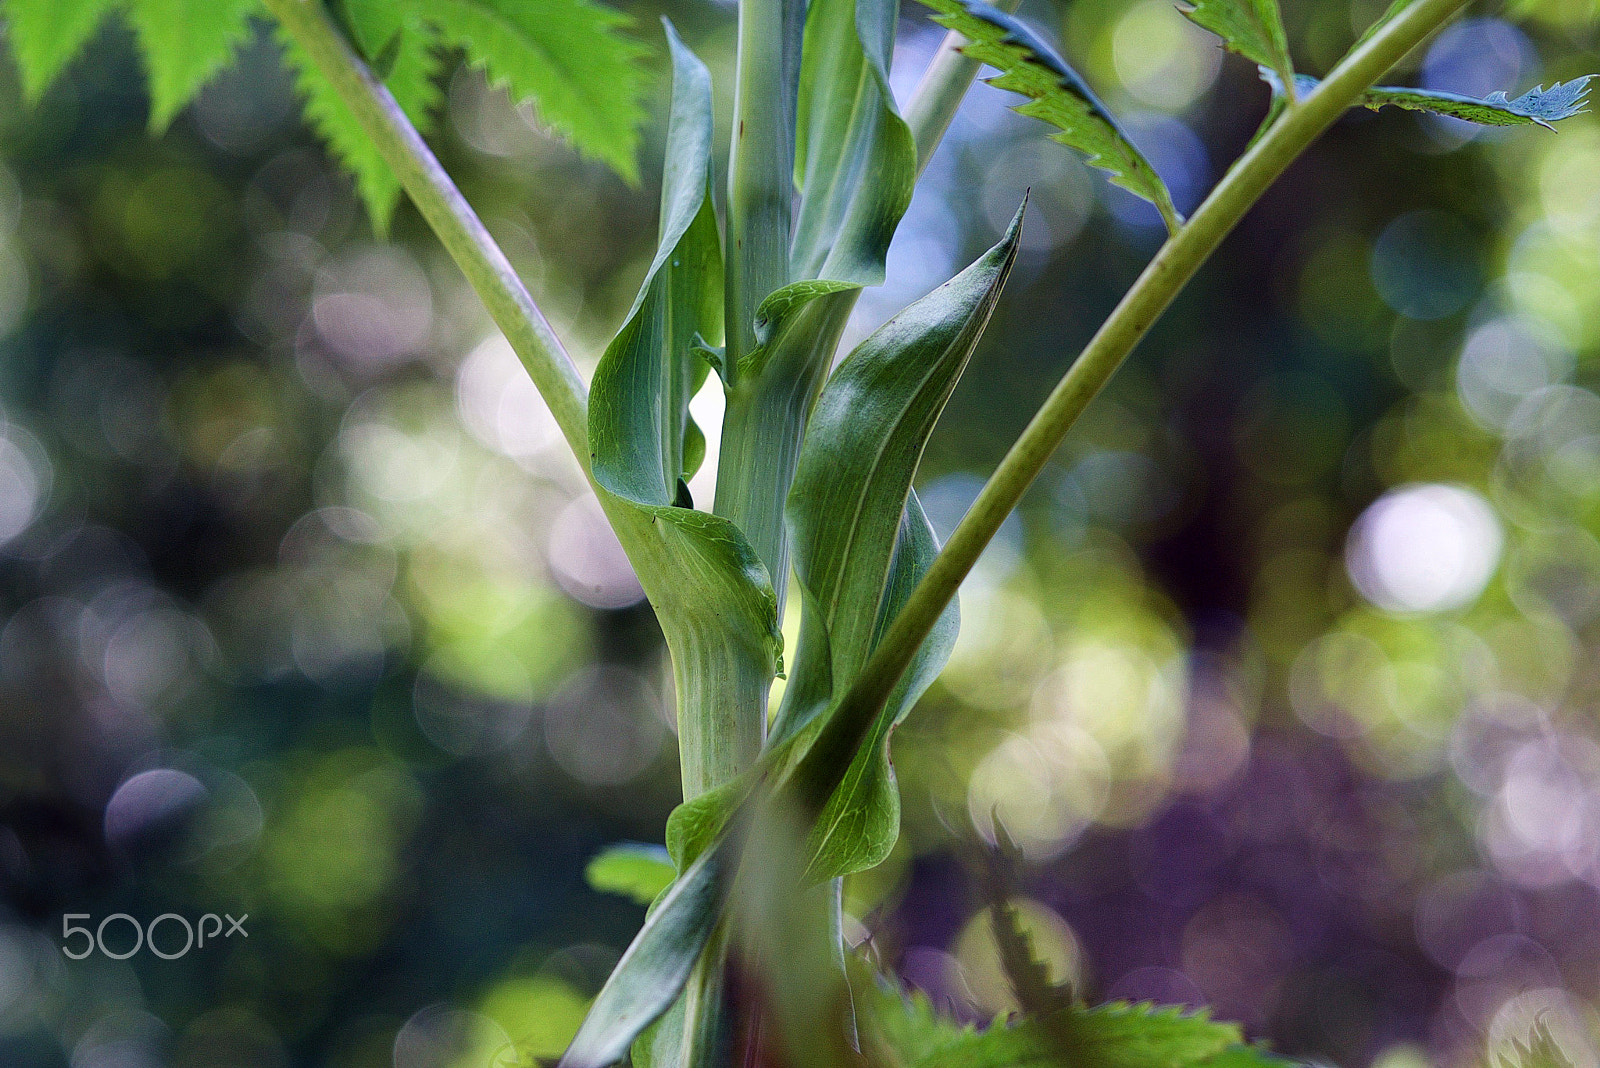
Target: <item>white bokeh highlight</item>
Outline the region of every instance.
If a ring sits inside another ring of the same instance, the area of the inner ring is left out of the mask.
[[[1442,612],[1467,606],[1478,598],[1495,572],[1500,559],[1504,537],[1495,511],[1483,497],[1466,487],[1440,484],[1414,484],[1391,490],[1368,507],[1352,526],[1346,545],[1346,564],[1351,580],[1366,599],[1379,608],[1398,613]]]

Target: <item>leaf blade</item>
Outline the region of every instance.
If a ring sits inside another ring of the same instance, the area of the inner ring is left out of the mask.
[[[259,0],[132,0],[123,14],[133,28],[146,63],[151,101],[149,125],[153,133],[163,132],[175,116],[228,61],[250,32],[249,16],[259,9]]]
[[[936,555],[936,539],[910,487],[926,441],[986,325],[1018,250],[1022,218],[1021,209],[1001,241],[954,279],[900,313],[848,355],[825,386],[806,436],[787,508],[805,614],[790,687],[772,729],[775,745],[826,729],[840,699],[853,683],[882,635]],[[819,819],[809,838],[809,879],[836,876],[870,867],[886,856],[898,833],[899,802],[887,748],[889,734],[935,677],[952,649],[959,613],[953,601],[899,683],[856,738],[803,749],[794,772]]]
[[[953,598],[922,645],[837,787],[826,802],[807,843],[811,860],[807,877],[819,879],[846,875],[876,867],[887,859],[898,838],[901,810],[897,781],[889,751],[891,735],[939,675],[953,651],[960,626],[959,600]],[[907,504],[883,606],[879,636],[929,568],[939,548],[930,524],[913,490]]]
[[[443,40],[464,47],[471,63],[484,69],[492,85],[506,87],[516,101],[532,100],[542,121],[583,154],[605,163],[631,184],[638,181],[637,145],[639,128],[644,118],[642,102],[645,75],[639,63],[646,50],[620,32],[631,23],[622,13],[591,0],[546,0],[536,5],[517,0],[405,0],[422,16],[434,22]]]
[[[1091,165],[1109,172],[1112,182],[1155,204],[1170,232],[1183,222],[1162,180],[1116,120],[1080,76],[1037,33],[1016,18],[979,0],[922,0],[937,12],[934,21],[965,36],[971,43],[962,50],[966,55],[1000,69],[1001,75],[987,80],[991,85],[1029,97],[1029,102],[1014,109],[1058,128],[1054,139],[1083,154]]]
[[[916,176],[916,150],[909,128],[897,111],[887,77],[898,12],[896,0],[812,0],[807,9],[799,95],[795,179],[801,195],[791,246],[791,275],[799,279],[820,278],[873,286],[883,281],[885,256],[897,226],[910,202]]]
[[[47,89],[87,43],[111,11],[121,5],[122,0],[5,0],[3,7],[12,52],[20,74],[24,100],[31,105],[37,103]]]
[[[1554,123],[1587,112],[1589,85],[1595,75],[1587,75],[1565,82],[1556,82],[1548,89],[1538,86],[1512,101],[1504,91],[1494,92],[1483,98],[1410,87],[1374,86],[1364,93],[1357,105],[1376,111],[1387,106],[1440,115],[1489,126],[1539,125],[1552,130]],[[1271,69],[1263,67],[1259,72],[1277,100],[1282,97],[1282,82]],[[1298,94],[1303,95],[1317,88],[1318,79],[1298,74],[1295,79]]]
[[[722,332],[721,249],[711,197],[712,119],[710,71],[683,45],[669,24],[666,28],[673,62],[674,78],[661,199],[661,231],[657,251],[626,322],[601,357],[591,389],[589,434],[595,480],[609,491],[640,505],[665,506],[675,503],[679,478],[685,477],[690,401],[706,366],[693,350],[697,343],[719,339]]]
[[[1259,65],[1274,70],[1287,85],[1295,76],[1277,0],[1196,0],[1192,5],[1183,5],[1178,9],[1190,20],[1221,38],[1227,48]]]

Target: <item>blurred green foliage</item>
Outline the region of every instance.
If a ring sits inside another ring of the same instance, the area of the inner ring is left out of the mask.
[[[658,841],[677,792],[668,679],[656,626],[531,386],[415,215],[402,206],[389,244],[375,241],[349,184],[296,119],[293,85],[265,31],[154,141],[130,32],[113,22],[32,109],[7,71],[0,140],[0,1060],[9,1065],[440,1065],[555,1054],[643,913],[583,881],[591,857],[615,840]],[[1575,1065],[1594,1064],[1593,1006],[1600,1002],[1600,745],[1594,648],[1600,637],[1600,122],[1580,115],[1561,131],[1487,132],[1422,116],[1357,114],[1338,126],[1257,209],[1083,422],[965,589],[962,639],[944,676],[894,738],[907,827],[893,857],[846,888],[854,937],[941,1009],[975,1021],[1009,1009],[981,899],[953,844],[999,815],[1031,863],[1019,905],[1036,946],[1097,996],[1209,1003],[1285,1053],[1392,1067],[1514,1058],[1538,1018]],[[919,495],[942,532],[1160,237],[1159,219],[1006,112],[1011,98],[979,87],[941,149],[890,258],[890,282],[862,298],[854,338],[992,244],[1028,184],[1036,207],[1012,284],[931,448]],[[563,334],[591,365],[648,267],[655,201],[551,138],[449,55],[436,146]],[[1030,9],[1128,126],[1186,210],[1247,140],[1267,101],[1257,75],[1160,0],[1079,0]],[[1586,0],[1520,5],[1518,29],[1487,8],[1445,32],[1393,80],[1476,94],[1576,77],[1596,67],[1595,9]],[[249,913],[249,935],[174,959],[66,960],[58,934],[67,914]],[[1308,0],[1285,12],[1300,68],[1320,74],[1382,4]],[[731,13],[696,4],[669,13],[714,68],[730,63]],[[904,92],[939,34],[906,11],[893,81]],[[696,398],[702,426],[719,417],[715,391]],[[659,114],[642,157],[660,156]]]

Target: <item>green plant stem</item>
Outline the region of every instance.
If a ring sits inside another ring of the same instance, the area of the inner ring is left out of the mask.
[[[713,511],[735,522],[766,566],[779,597],[780,619],[787,582],[786,537],[782,515],[784,490],[782,459],[763,446],[771,436],[770,422],[775,418],[760,383],[740,380],[740,360],[755,348],[754,322],[759,302],[789,281],[794,185],[795,121],[803,0],[740,0],[732,148],[730,153],[725,252],[725,347],[724,377],[727,393]]]
[[[1164,244],[1081,353],[997,467],[845,696],[804,761],[809,767],[796,782],[812,806],[825,801],[916,652],[982,552],[1083,411],[1200,266],[1279,175],[1389,69],[1463,7],[1466,0],[1417,0],[1356,47],[1313,92],[1287,108],[1275,124],[1240,158],[1182,228]]]
[[[947,33],[916,88],[904,116],[913,136],[918,151],[917,172],[921,176],[946,132],[981,66],[980,62],[964,55],[962,51],[968,41],[952,30]],[[994,6],[1008,13],[1016,12],[1021,0],[999,0]]]
[[[586,411],[587,391],[579,372],[508,260],[387,89],[353,50],[329,17],[321,0],[265,0],[268,10],[306,52],[355,117],[476,292],[532,378],[585,473],[589,466]]]
[[[755,313],[762,299],[789,281],[789,246],[792,226],[799,29],[804,5],[797,0],[741,0],[738,9],[738,42],[726,230],[726,347],[725,376],[729,386],[737,385],[738,361],[753,349]]]

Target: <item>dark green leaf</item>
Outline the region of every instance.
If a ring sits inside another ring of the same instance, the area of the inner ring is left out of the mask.
[[[684,766],[701,777],[685,783],[690,798],[713,785],[703,757],[707,746],[742,747],[752,759],[760,741],[752,731],[751,707],[762,707],[781,649],[776,597],[764,567],[741,532],[727,519],[683,507],[678,486],[692,465],[695,443],[689,434],[688,403],[706,368],[693,346],[721,336],[720,254],[710,199],[711,107],[709,73],[668,28],[674,66],[672,119],[668,130],[659,250],[628,319],[599,362],[591,393],[588,425],[594,475],[613,521],[628,524],[632,558],[672,653]]]
[[[888,750],[893,729],[906,717],[943,668],[953,650],[959,630],[959,603],[953,599],[920,649],[839,783],[822,810],[807,847],[814,858],[810,872],[812,878],[839,876],[876,867],[887,858],[898,838],[901,806],[894,769]],[[931,565],[938,548],[932,529],[914,492],[908,498],[880,616],[879,636]]]
[[[929,435],[987,323],[1016,255],[1022,217],[1020,209],[1002,241],[957,277],[901,312],[855,349],[828,380],[807,431],[787,511],[795,546],[795,571],[804,592],[802,634],[790,684],[772,731],[775,742],[787,741],[826,719],[828,703],[851,686],[882,634],[937,554],[932,533],[910,486]],[[941,669],[953,643],[958,617],[953,603],[886,704],[851,742],[836,749],[810,749],[802,758],[823,815],[812,835],[812,878],[844,874],[880,863],[898,835],[898,797],[886,749],[890,732]]]
[[[1181,6],[1180,10],[1199,26],[1221,37],[1226,47],[1257,64],[1274,70],[1286,81],[1293,77],[1293,68],[1277,0],[1198,0],[1191,6]]]
[[[585,868],[585,877],[592,889],[629,898],[639,905],[650,905],[671,883],[677,873],[671,859],[664,847],[640,843],[621,843],[607,848],[595,856]]]
[[[641,505],[666,506],[675,502],[678,481],[688,470],[685,453],[690,401],[707,367],[693,347],[722,335],[722,264],[718,231],[710,194],[712,141],[711,84],[707,68],[685,48],[668,25],[674,69],[672,104],[661,198],[661,233],[657,252],[623,328],[609,344],[594,375],[589,416],[589,435],[595,480],[609,491]]]
[[[308,122],[328,145],[329,153],[350,171],[376,234],[384,235],[402,191],[398,179],[352,112],[292,38],[279,34],[286,61],[294,72]],[[358,37],[394,52],[386,84],[409,119],[425,133],[431,127],[440,97],[436,42],[430,26],[382,0],[345,0],[345,11]]]
[[[1012,16],[979,0],[922,0],[939,13],[934,20],[964,36],[971,42],[962,52],[1000,70],[1000,76],[988,80],[991,85],[1030,97],[1030,102],[1015,108],[1019,113],[1042,120],[1060,130],[1054,139],[1084,154],[1090,164],[1109,172],[1112,182],[1155,204],[1170,231],[1182,223],[1163,182],[1107,109],[1078,74],[1032,29]]]

